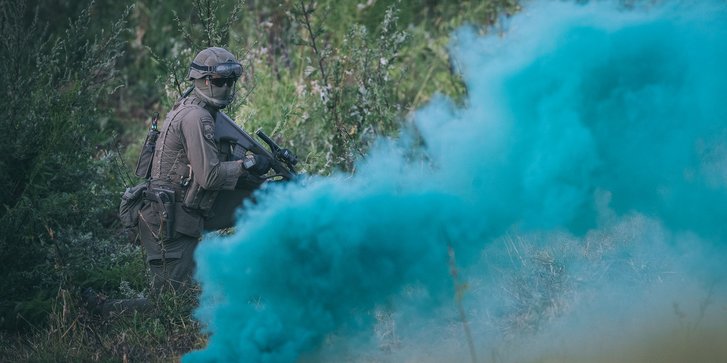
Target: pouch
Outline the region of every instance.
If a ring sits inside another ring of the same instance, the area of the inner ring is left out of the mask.
[[[144,204],[144,193],[148,187],[147,182],[142,183],[126,189],[122,196],[119,208],[119,218],[123,226],[127,228],[133,228],[138,225],[139,213]]]
[[[156,146],[156,142],[158,138],[160,132],[154,126],[148,133],[143,146],[142,147],[137,163],[135,173],[136,176],[147,179],[151,176],[151,168]]]
[[[206,190],[193,180],[189,186],[184,197],[183,204],[186,208],[197,210],[201,210],[205,212],[211,209],[219,191],[215,190]]]

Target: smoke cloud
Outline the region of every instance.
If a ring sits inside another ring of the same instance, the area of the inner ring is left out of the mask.
[[[380,140],[351,176],[313,177],[302,183],[276,187],[261,194],[257,205],[247,207],[232,236],[207,236],[196,255],[202,294],[197,316],[211,334],[207,347],[183,357],[186,362],[302,362],[585,361],[671,361],[713,361],[727,357],[718,343],[727,337],[727,268],[724,262],[727,228],[727,10],[726,2],[710,1],[624,10],[603,2],[584,5],[537,1],[511,20],[504,34],[481,36],[469,28],[460,29],[452,38],[452,53],[469,91],[463,106],[439,95],[412,116],[410,128],[397,140]],[[682,351],[663,350],[683,342],[685,329],[700,343]]]

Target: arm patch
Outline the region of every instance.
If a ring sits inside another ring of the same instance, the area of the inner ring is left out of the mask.
[[[214,137],[214,131],[215,131],[213,118],[209,117],[203,117],[201,121],[202,121],[203,127],[203,133],[205,138],[211,141]]]

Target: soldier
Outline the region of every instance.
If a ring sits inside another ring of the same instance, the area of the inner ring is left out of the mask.
[[[189,78],[195,85],[192,93],[178,100],[167,116],[157,141],[152,164],[150,182],[145,194],[147,201],[139,213],[139,235],[146,253],[152,279],[152,296],[167,288],[179,293],[189,288],[194,269],[193,254],[203,230],[204,222],[220,190],[247,189],[256,188],[265,180],[261,177],[270,169],[270,162],[262,155],[252,155],[253,162],[233,161],[221,161],[219,146],[215,141],[215,117],[218,111],[231,103],[235,96],[235,83],[242,74],[242,67],[231,53],[223,48],[213,47],[199,52],[190,65]],[[91,290],[86,290],[83,295],[90,308],[105,315],[112,311],[135,310],[146,310],[151,306],[146,299],[123,300],[104,300]]]

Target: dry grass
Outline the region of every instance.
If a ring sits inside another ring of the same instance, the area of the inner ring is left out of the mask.
[[[0,337],[3,343],[0,347],[0,361],[17,362],[127,362],[178,361],[182,355],[193,349],[199,349],[205,345],[207,337],[200,333],[199,324],[190,316],[194,303],[194,296],[161,295],[151,314],[138,314],[114,315],[104,318],[92,314],[81,306],[81,301],[65,290],[61,290],[49,315],[50,321],[45,328],[33,328],[30,332],[13,335],[5,335]]]
[[[565,348],[561,351],[543,356],[529,362],[536,363],[585,363],[656,363],[722,363],[727,362],[727,325],[713,328],[701,328],[697,330],[688,332],[681,331],[673,332],[657,332],[638,338],[630,343],[617,346],[603,347],[595,351],[583,351],[575,347]]]

